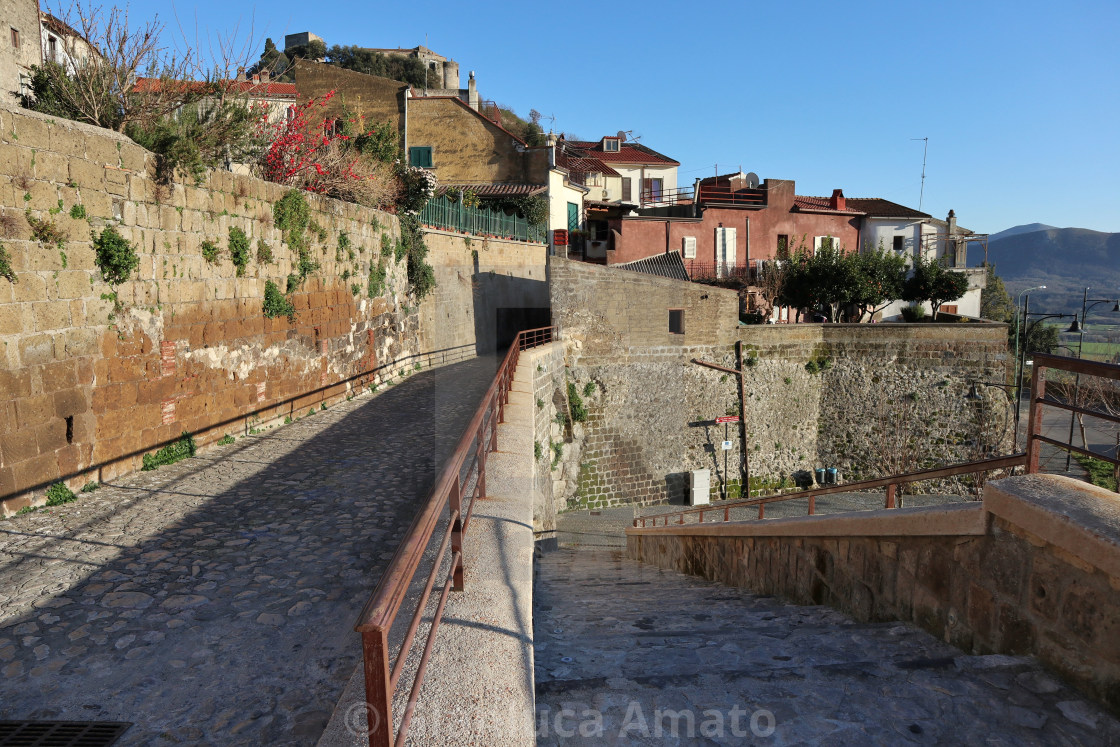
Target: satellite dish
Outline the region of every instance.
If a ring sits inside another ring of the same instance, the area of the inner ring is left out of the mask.
[[[755,189],[759,187],[760,180],[757,174],[753,172],[749,172],[745,178],[748,188]]]
[[[626,132],[624,131],[617,131],[617,136],[620,141],[625,141],[626,137]]]

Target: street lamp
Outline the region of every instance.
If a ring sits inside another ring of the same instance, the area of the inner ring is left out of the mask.
[[[1018,294],[1016,301],[1016,313],[1015,320],[1016,324],[1015,331],[1015,342],[1016,346],[1015,353],[1015,360],[1019,361],[1020,345],[1020,303],[1023,299],[1024,294],[1028,294],[1026,300],[1029,305],[1029,292],[1034,290],[1047,289],[1047,285],[1042,285],[1026,289]],[[1021,392],[1017,386],[1015,394],[1017,400],[1021,398]],[[1021,382],[1021,370],[1017,373],[1016,380]],[[1016,411],[1019,408],[1017,404]]]
[[[1110,303],[1114,303],[1113,313],[1120,313],[1120,298],[1114,299],[1088,299],[1087,294],[1091,287],[1085,287],[1083,295],[1083,305],[1079,324],[1076,314],[1068,332],[1079,334],[1077,357],[1080,361],[1082,357],[1083,341],[1086,324],[1086,319],[1088,311],[1097,305]],[[1074,400],[1073,405],[1078,407],[1080,374],[1078,372],[1075,377]],[[1071,410],[1068,443],[1072,444],[1076,414]],[[1067,451],[1066,472],[1070,472],[1072,452]]]
[[[1020,353],[1018,379],[1016,389],[1015,424],[1017,441],[1020,418],[1022,382],[1025,364],[1027,349],[1026,341],[1029,337],[1030,331],[1041,322],[1049,318],[1065,318],[1071,316],[1070,314],[1045,314],[1038,312],[1033,312],[1037,315],[1042,314],[1033,322],[1028,323],[1028,319],[1031,314],[1028,310],[1029,294],[1024,305],[1023,322],[1023,330],[1024,342]]]

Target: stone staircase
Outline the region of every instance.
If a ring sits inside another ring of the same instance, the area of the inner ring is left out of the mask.
[[[969,656],[911,625],[896,623],[859,623],[831,608],[799,606],[627,560],[621,548],[604,546],[603,540],[564,547],[575,536],[609,538],[623,517],[605,516],[601,525],[590,515],[568,526],[579,531],[561,539],[562,549],[537,557],[533,578],[537,744],[734,744],[755,743],[874,744],[992,743],[997,744],[1112,744],[1120,742],[1120,722],[1045,671],[1033,657]]]

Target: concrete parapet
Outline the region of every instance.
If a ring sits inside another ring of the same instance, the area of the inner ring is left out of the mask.
[[[972,653],[1031,654],[1112,709],[1120,710],[1120,499],[1114,493],[1060,476],[1029,475],[988,482],[981,504],[723,524],[679,525],[627,530],[629,557],[762,593],[778,594],[804,604],[830,604],[862,620],[911,622]]]

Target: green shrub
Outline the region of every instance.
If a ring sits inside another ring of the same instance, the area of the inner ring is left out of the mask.
[[[99,483],[95,481],[90,481],[85,485],[81,488],[80,492],[84,493],[88,493],[93,492],[97,490],[101,487]]]
[[[383,294],[385,287],[386,271],[379,261],[376,265],[371,260],[371,265],[368,280],[368,294],[370,298],[377,298]]]
[[[52,485],[46,490],[46,506],[57,506],[73,501],[77,498],[72,491],[63,483],[59,482]]]
[[[61,245],[65,243],[65,234],[54,221],[36,218],[28,209],[25,213],[25,218],[30,226],[33,239],[43,244],[52,244]]]
[[[273,254],[270,245],[262,238],[257,241],[257,251],[256,255],[258,263],[269,263],[273,262]]]
[[[211,264],[218,262],[221,254],[221,248],[211,241],[209,240],[204,240],[201,246],[201,251],[202,255],[207,262]]]
[[[229,229],[229,249],[231,260],[237,269],[236,276],[243,276],[246,267],[250,259],[250,243],[248,238],[244,231],[240,228],[232,225]]]
[[[390,237],[386,232],[381,235],[381,254],[384,256],[389,256],[393,254],[393,243]]]
[[[588,397],[592,396],[595,392],[597,387],[596,383],[594,381],[590,381],[583,387],[583,396]]]
[[[342,262],[345,258],[349,258],[352,262],[354,254],[350,239],[345,231],[340,231],[339,234],[336,252],[336,262]]]
[[[217,441],[217,445],[229,445],[235,443],[235,440],[233,436],[229,434],[227,434]]]
[[[6,248],[3,244],[0,244],[0,276],[6,279],[11,283],[17,283],[18,279],[12,267],[10,257]]]
[[[536,461],[540,461],[543,455],[543,449],[541,443],[538,441],[534,441],[534,456]]]
[[[358,283],[352,283],[350,287],[351,289],[352,295],[357,296],[361,293],[361,285]]]
[[[72,219],[78,220],[87,219],[87,213],[83,204],[76,204],[70,209],[69,214]]]
[[[196,453],[196,445],[193,438],[190,434],[183,432],[179,440],[164,447],[154,453],[144,454],[143,459],[142,471],[154,470],[160,466],[173,464],[184,459],[194,457]]]
[[[567,386],[568,392],[569,406],[573,422],[585,422],[587,415],[587,411],[576,385],[569,381]]]
[[[274,220],[277,227],[284,231],[302,234],[310,222],[310,207],[301,191],[292,188],[283,197],[274,204],[273,209]]]
[[[289,322],[294,322],[296,317],[295,309],[290,300],[283,295],[275,283],[270,280],[265,283],[264,297],[262,309],[265,316],[269,318],[275,318],[281,316],[286,316]],[[290,285],[291,275],[288,281]]]
[[[128,280],[132,271],[139,267],[139,258],[135,246],[129,242],[112,226],[108,226],[98,235],[91,232],[91,236],[96,255],[96,261],[103,280],[112,285],[117,285]]]
[[[924,307],[918,306],[908,306],[901,309],[901,315],[906,322],[913,323],[919,322],[925,319],[928,315]]]

